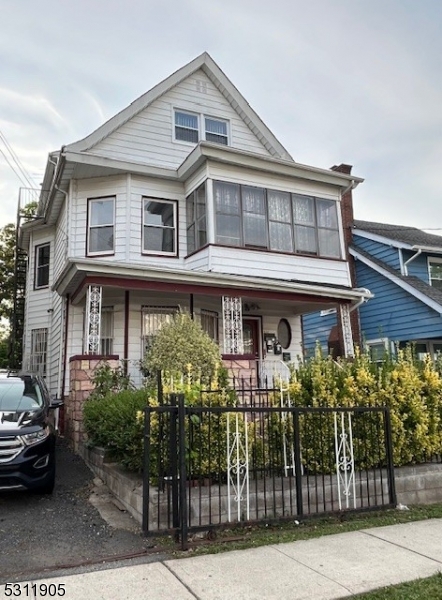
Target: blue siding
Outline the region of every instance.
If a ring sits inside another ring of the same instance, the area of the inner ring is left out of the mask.
[[[360,261],[356,261],[357,282],[359,286],[366,287],[376,296],[360,307],[361,330],[363,338],[367,340],[386,337],[393,341],[402,341],[437,338],[442,336],[442,317],[435,311],[395,284]]]
[[[426,253],[422,253],[413,260],[407,265],[408,275],[415,276],[419,278],[429,284],[428,259],[427,261],[429,255]],[[414,251],[403,251],[403,257],[404,263],[409,259],[417,253]]]
[[[302,316],[302,324],[304,352],[307,357],[313,354],[317,344],[319,342],[325,354],[328,352],[328,341],[331,329],[337,322],[337,314],[333,314],[322,316],[319,311]]]
[[[375,241],[357,235],[353,235],[353,246],[361,249],[370,254],[374,257],[384,262],[389,266],[400,271],[400,267],[399,252],[397,248]],[[358,285],[362,285],[359,282]]]

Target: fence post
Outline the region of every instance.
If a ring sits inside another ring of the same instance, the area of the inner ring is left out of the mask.
[[[188,541],[187,498],[187,491],[186,487],[187,479],[186,456],[185,422],[186,410],[183,394],[178,394],[178,414],[179,448],[179,462],[180,484],[180,518],[181,540],[181,550],[188,550]]]
[[[158,402],[160,406],[164,404],[163,395],[162,373],[159,369],[159,371],[157,371],[157,392]]]
[[[144,443],[143,486],[143,497],[142,520],[142,529],[145,536],[149,533],[149,513],[150,491],[150,407],[146,406],[144,410]]]
[[[171,471],[170,475],[171,479],[172,507],[172,525],[175,530],[177,536],[180,525],[179,514],[179,502],[178,475],[177,444],[177,398],[176,394],[170,394],[170,436],[169,441],[170,465]]]
[[[384,410],[384,426],[386,445],[387,464],[387,468],[389,488],[389,495],[390,503],[395,506],[397,505],[397,498],[395,484],[394,467],[393,450],[391,430],[391,425],[390,410],[387,406]]]
[[[299,417],[299,409],[294,408],[292,412],[294,423],[294,452],[295,474],[296,495],[297,509],[297,514],[302,517],[303,514],[303,505],[302,482],[301,448],[300,438]]]

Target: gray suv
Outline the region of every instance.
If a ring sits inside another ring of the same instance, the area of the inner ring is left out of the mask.
[[[34,490],[41,493],[52,493],[55,481],[55,431],[50,418],[50,410],[61,405],[58,401],[51,402],[48,390],[43,378],[30,374],[0,373],[0,492],[7,490]]]

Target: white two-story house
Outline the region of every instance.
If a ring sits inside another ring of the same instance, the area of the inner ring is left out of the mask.
[[[37,218],[21,226],[20,239],[29,256],[26,299],[23,368],[42,371],[53,394],[65,397],[71,388],[69,365],[73,358],[119,357],[135,381],[141,381],[139,362],[160,325],[178,310],[190,312],[219,344],[226,365],[234,371],[255,375],[272,372],[302,356],[301,314],[338,307],[340,337],[345,354],[352,354],[351,310],[368,295],[367,291],[353,288],[345,235],[351,191],[362,179],[352,176],[347,165],[326,169],[297,164],[209,55],[204,53],[154,87],[88,136],[49,155],[41,191]]]

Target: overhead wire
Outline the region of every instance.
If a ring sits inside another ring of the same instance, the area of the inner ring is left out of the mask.
[[[32,179],[32,177],[26,170],[22,164],[19,158],[8,141],[6,137],[0,129],[0,138],[3,142],[12,159],[16,165],[29,186],[29,187],[33,188],[37,187],[35,183]]]

